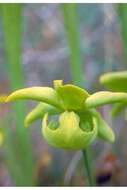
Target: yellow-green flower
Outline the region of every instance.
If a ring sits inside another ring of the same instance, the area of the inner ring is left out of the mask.
[[[15,100],[28,99],[35,100],[40,102],[27,116],[25,120],[25,126],[27,127],[33,122],[38,119],[43,119],[42,126],[42,132],[44,137],[49,144],[56,147],[67,149],[83,149],[93,142],[98,137],[102,139],[110,142],[114,142],[115,137],[114,133],[110,127],[106,123],[102,118],[99,112],[96,111],[95,108],[103,105],[108,104],[120,102],[127,100],[127,93],[118,93],[108,92],[104,91],[95,93],[91,95],[85,90],[77,86],[69,84],[65,85],[62,84],[62,80],[54,80],[54,88],[46,87],[35,87],[27,88],[15,91],[11,95],[7,97],[6,102],[14,101]],[[54,116],[57,116],[56,120],[55,120]]]

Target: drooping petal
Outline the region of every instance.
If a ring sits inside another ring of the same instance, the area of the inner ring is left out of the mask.
[[[59,121],[55,123],[52,122],[53,125],[56,125],[56,127],[51,128],[50,122],[48,122],[48,114],[45,114],[42,125],[42,131],[43,135],[47,142],[51,145],[59,148],[70,149],[83,149],[87,147],[96,137],[97,133],[97,124],[95,119],[93,117],[93,126],[91,130],[92,131],[87,132],[87,131],[81,129],[79,125],[80,125],[80,118],[76,113],[67,111],[63,113],[62,113],[59,118]]]
[[[127,93],[118,92],[114,93],[116,92],[100,91],[102,92],[98,92],[93,94],[89,97],[87,98],[85,102],[85,106],[87,109],[90,108],[98,107],[103,105],[117,103],[122,102],[120,103],[125,102],[127,102]]]
[[[93,113],[97,120],[98,126],[98,137],[100,137],[102,139],[112,143],[115,141],[115,135],[113,131],[103,119],[100,114],[99,112],[95,111],[93,111]]]
[[[55,107],[52,106],[48,104],[44,103],[40,102],[42,103],[40,103],[26,116],[25,121],[25,127],[27,127],[36,120],[38,119],[42,119],[44,115],[44,114],[48,112],[50,114],[48,115],[57,114],[61,112],[61,111]]]
[[[31,87],[29,88],[21,89],[14,92],[7,97],[6,102],[15,101],[13,100],[29,99],[33,100],[40,101],[50,104],[57,107],[60,107],[60,100],[55,90],[49,87]]]
[[[63,105],[64,109],[73,110],[77,110],[82,108],[83,107],[83,103],[89,96],[88,92],[81,88],[73,85],[64,85],[62,86],[63,85],[59,86],[56,90],[59,95],[63,101]]]
[[[110,90],[116,91],[119,92],[127,92],[127,71],[121,71],[119,72],[112,72],[104,74],[100,77],[100,83],[102,84]]]
[[[127,120],[127,110],[125,110],[125,117],[124,115],[126,122]]]
[[[126,106],[127,108],[127,103],[123,102],[125,103],[117,103],[117,104],[113,106],[111,113],[113,117],[119,116],[117,115],[120,114],[124,109],[125,111]]]

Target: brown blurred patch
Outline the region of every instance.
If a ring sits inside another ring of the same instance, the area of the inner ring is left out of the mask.
[[[49,186],[53,184],[53,181],[51,169],[52,159],[52,155],[48,152],[44,152],[43,155],[41,155],[40,159],[37,164],[36,172],[34,173],[36,173],[37,185],[40,186],[46,186],[50,185]]]
[[[96,179],[97,185],[103,185],[107,184],[111,185],[115,185],[117,186],[121,184],[123,180],[122,180],[124,175],[123,168],[122,170],[122,165],[120,161],[117,157],[116,155],[111,152],[110,152],[106,154],[102,159],[98,165],[96,176]]]

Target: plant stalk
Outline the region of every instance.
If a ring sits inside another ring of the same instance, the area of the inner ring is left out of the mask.
[[[82,151],[84,162],[86,169],[86,173],[88,177],[90,187],[91,186],[95,186],[95,180],[94,179],[92,166],[91,161],[91,156],[92,158],[90,148],[85,149],[87,150],[82,150]]]
[[[79,24],[77,10],[77,5],[74,3],[70,3],[72,4],[63,4],[63,9],[64,21],[66,32],[67,32],[68,42],[70,49],[70,57],[71,73],[73,81],[76,85],[83,86],[84,81],[83,80],[83,72],[82,67],[81,52],[80,41]]]
[[[126,26],[127,18],[127,4],[125,3],[121,4],[123,3],[119,3],[117,6],[116,4],[117,8],[117,12],[119,17],[120,25],[120,30],[123,43],[123,49],[124,57],[123,55],[124,59],[124,62],[126,62],[127,58],[127,24]]]

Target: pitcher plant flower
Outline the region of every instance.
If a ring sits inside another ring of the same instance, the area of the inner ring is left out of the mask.
[[[108,89],[115,92],[123,92],[127,93],[127,71],[118,71],[116,72],[111,72],[103,74],[100,78],[100,83],[106,87]],[[126,100],[123,102],[118,103],[115,105],[114,106],[112,110],[112,116],[116,116],[125,109],[126,109],[127,105],[127,101]],[[127,112],[125,116],[127,119]]]
[[[97,92],[91,95],[84,89],[74,85],[69,84],[63,85],[63,80],[54,80],[54,88],[48,87],[33,87],[21,89],[14,92],[7,97],[6,102],[29,99],[38,101],[40,103],[25,117],[25,127],[28,127],[30,124],[38,119],[42,119],[42,133],[45,140],[51,145],[55,147],[67,149],[73,149],[75,150],[84,149],[90,144],[97,138],[99,138],[109,142],[114,142],[115,138],[115,134],[105,121],[103,119],[101,115],[96,109],[97,107],[105,105],[114,103],[127,101],[127,94],[122,92],[116,93],[112,92],[104,91]]]

